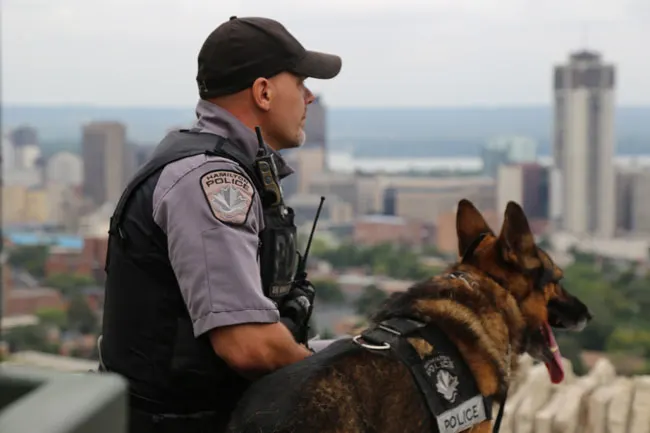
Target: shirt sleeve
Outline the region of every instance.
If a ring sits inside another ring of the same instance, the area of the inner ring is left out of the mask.
[[[197,337],[216,327],[246,323],[273,323],[280,320],[276,305],[263,295],[258,258],[259,233],[263,219],[259,195],[250,180],[235,163],[221,158],[198,155],[171,163],[163,169],[156,186],[153,197],[153,219],[167,236],[169,257],[193,324],[194,333]]]

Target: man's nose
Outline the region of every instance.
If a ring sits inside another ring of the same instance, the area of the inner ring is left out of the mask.
[[[315,99],[315,97],[311,90],[306,87],[305,88],[305,100],[306,104],[311,104]]]

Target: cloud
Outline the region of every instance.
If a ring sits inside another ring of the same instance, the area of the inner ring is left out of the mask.
[[[6,101],[41,102],[91,102],[116,105],[192,105],[196,97],[195,83],[196,55],[207,34],[232,15],[244,16],[259,15],[279,19],[307,48],[340,54],[344,61],[341,76],[329,81],[310,80],[310,84],[332,105],[464,105],[478,103],[544,103],[550,100],[551,65],[565,60],[569,52],[585,44],[602,51],[606,59],[620,66],[617,99],[624,103],[650,101],[650,62],[638,54],[640,41],[650,40],[650,2],[644,0],[455,0],[203,0],[2,0],[3,64],[3,96]]]

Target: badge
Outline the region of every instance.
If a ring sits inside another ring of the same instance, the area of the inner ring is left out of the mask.
[[[255,190],[250,181],[243,175],[234,171],[228,170],[217,170],[206,173],[200,179],[202,189],[214,217],[225,223],[239,225],[244,223],[252,206]]]

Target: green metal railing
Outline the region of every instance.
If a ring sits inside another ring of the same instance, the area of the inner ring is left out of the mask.
[[[83,373],[65,373],[54,371],[48,371],[20,366],[0,364],[0,432],[5,433],[127,433],[127,386],[125,380],[113,374]]]

